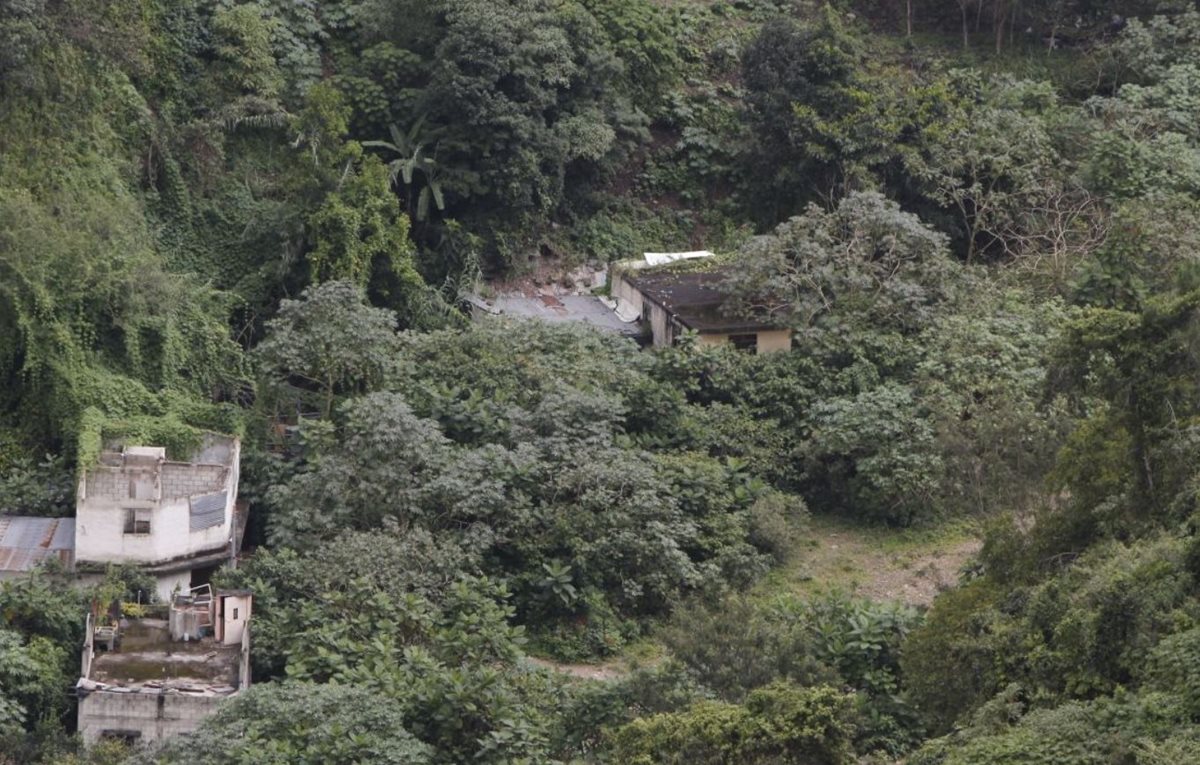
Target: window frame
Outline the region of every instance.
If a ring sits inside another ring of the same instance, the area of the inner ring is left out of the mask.
[[[127,536],[150,536],[152,532],[152,511],[148,508],[127,508],[125,510],[125,518],[123,528],[123,534]]]

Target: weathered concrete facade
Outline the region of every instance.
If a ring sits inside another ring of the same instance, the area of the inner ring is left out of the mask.
[[[756,339],[755,352],[760,354],[773,352],[790,350],[792,341],[790,330],[774,329],[759,329],[754,332]],[[701,345],[719,345],[731,342],[735,335],[730,333],[704,333],[697,336]]]
[[[89,745],[106,736],[141,742],[157,741],[176,735],[193,731],[225,701],[224,697],[212,696],[191,696],[160,691],[152,693],[142,692],[119,693],[115,692],[93,692],[80,699],[78,729],[85,743]]]
[[[645,299],[641,291],[636,288],[626,274],[621,271],[615,271],[611,287],[611,294],[616,299],[621,311],[640,317],[642,323],[649,331],[652,344],[656,347],[670,346],[676,338],[675,328],[670,321],[670,316],[663,307]]]
[[[236,555],[240,531],[236,510],[239,477],[240,445],[237,439],[210,436],[191,462],[169,461],[161,447],[133,447],[102,453],[99,464],[87,469],[79,481],[76,500],[75,563],[82,572],[111,563],[139,565],[157,577],[159,600],[169,600],[175,588],[188,589],[192,570],[229,561]]]

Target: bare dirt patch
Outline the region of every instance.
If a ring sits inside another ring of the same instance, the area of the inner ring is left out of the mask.
[[[616,660],[600,664],[578,664],[564,663],[537,657],[526,657],[526,661],[536,667],[544,669],[548,669],[581,679],[606,681],[624,678],[631,670],[623,660]]]
[[[903,530],[866,528],[819,517],[813,521],[807,543],[797,555],[797,561],[769,579],[765,586],[773,591],[788,590],[799,593],[816,592],[837,589],[874,600],[896,600],[916,606],[928,606],[938,593],[955,585],[965,563],[978,552],[981,542],[968,527],[957,526],[932,530]]]

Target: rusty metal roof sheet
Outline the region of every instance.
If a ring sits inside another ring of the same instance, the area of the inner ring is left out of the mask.
[[[0,515],[0,571],[17,572],[30,570],[47,558],[56,557],[68,563],[75,546],[75,518],[50,518],[23,516]]]

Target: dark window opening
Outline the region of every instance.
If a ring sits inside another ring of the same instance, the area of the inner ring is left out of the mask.
[[[189,585],[193,589],[207,584],[211,584],[212,575],[216,572],[219,567],[214,565],[193,569],[191,573]]]
[[[143,535],[147,535],[151,533],[150,515],[150,510],[140,509],[126,509],[124,529],[124,534]]]
[[[757,334],[736,334],[729,336],[729,340],[733,347],[742,351],[757,352],[758,338]]]
[[[126,729],[106,729],[101,732],[100,737],[105,740],[118,741],[129,746],[135,745],[141,739],[142,733],[140,730]]]

